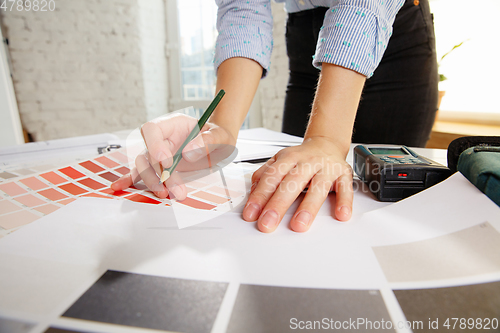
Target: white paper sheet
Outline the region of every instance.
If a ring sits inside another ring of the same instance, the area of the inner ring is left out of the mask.
[[[409,199],[360,216],[355,215],[349,223],[337,222],[326,214],[318,216],[309,232],[300,235],[290,230],[285,219],[273,234],[259,233],[254,224],[243,221],[239,213],[229,212],[201,224],[183,229],[178,229],[173,212],[162,207],[131,202],[82,198],[0,240],[0,315],[35,322],[51,323],[60,322],[58,318],[100,275],[109,269],[135,273],[178,278],[229,282],[231,286],[244,283],[262,285],[315,288],[381,290],[392,318],[401,318],[401,311],[391,291],[394,285],[387,281],[371,247],[431,239],[487,221],[496,231],[500,230],[499,209],[458,174],[443,183]],[[485,275],[460,277],[454,280],[442,280],[430,281],[425,285],[437,287],[451,284],[488,282],[500,279],[500,266],[498,272]],[[230,307],[217,319],[227,324],[231,312]],[[405,288],[422,286],[421,281],[406,283]],[[222,332],[225,326],[221,324],[216,332]],[[479,208],[471,211],[470,205]]]
[[[235,160],[235,162],[252,160],[272,157],[279,151],[285,147],[298,145],[302,142],[303,138],[282,133],[263,128],[252,128],[254,129],[240,130],[237,142],[238,155]]]
[[[233,203],[233,209],[216,212],[187,212],[182,208],[145,204],[124,200],[82,198],[0,239],[0,316],[37,324],[31,332],[43,332],[51,324],[64,323],[68,328],[99,331],[117,332],[121,329],[100,323],[73,321],[59,317],[107,270],[111,270],[184,279],[225,282],[229,283],[228,292],[212,332],[225,332],[239,284],[311,288],[379,290],[393,320],[405,320],[404,315],[392,291],[396,288],[415,289],[426,287],[435,288],[500,280],[500,268],[495,257],[490,257],[484,273],[479,274],[463,269],[455,277],[451,269],[442,274],[420,274],[418,280],[412,281],[394,274],[394,267],[390,267],[392,276],[388,278],[387,267],[379,263],[392,252],[390,246],[401,247],[405,255],[411,255],[421,247],[438,248],[443,258],[453,258],[453,247],[439,248],[440,240],[459,247],[452,235],[458,232],[464,244],[478,244],[465,238],[482,234],[474,231],[484,225],[492,232],[500,232],[500,209],[461,175],[455,174],[447,180],[425,191],[395,204],[378,202],[359,180],[355,180],[354,213],[350,222],[339,222],[331,217],[335,204],[335,194],[331,194],[321,208],[309,232],[300,235],[290,230],[288,223],[300,200],[296,201],[288,211],[278,229],[273,234],[263,234],[257,230],[255,224],[243,221],[241,215],[244,199]],[[228,170],[228,178],[243,178],[240,183],[247,189],[248,179],[246,171]],[[473,260],[476,249],[470,248],[471,253],[467,260]],[[438,157],[443,156],[443,151],[435,151]],[[450,266],[462,264],[459,259]],[[141,333],[141,329],[126,328]]]
[[[366,213],[360,219],[361,224],[375,236],[371,238],[370,243],[375,246],[412,242],[440,236],[447,234],[485,222],[489,222],[500,231],[500,208],[468,181],[461,173],[457,172],[444,181],[430,188],[398,202],[383,208]]]
[[[260,144],[250,143],[245,143],[238,141],[236,145],[237,151],[238,149],[238,154],[235,159],[234,162],[248,161],[266,158],[269,158],[273,156],[284,147],[278,146],[273,146]]]
[[[291,135],[284,133],[274,131],[264,128],[254,128],[250,129],[242,130],[239,132],[238,139],[253,141],[259,141],[276,142],[280,144],[299,143],[303,142],[303,138],[296,136]]]

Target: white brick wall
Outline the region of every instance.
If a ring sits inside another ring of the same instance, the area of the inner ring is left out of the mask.
[[[166,82],[166,66],[163,48],[164,42],[164,9],[162,0],[56,0],[56,10],[52,12],[1,11],[2,22],[8,39],[13,69],[13,80],[23,125],[38,140],[45,140],[73,136],[114,131],[138,126],[150,118],[166,112],[167,89]],[[148,33],[154,29],[160,29],[158,33]]]
[[[2,22],[10,44],[9,48],[13,67],[13,79],[23,126],[38,140],[43,140],[114,131],[137,126],[168,111],[168,95],[167,66],[164,54],[165,28],[165,10],[163,0],[56,0],[56,12],[0,11]],[[282,5],[272,2],[274,20],[274,48],[269,76],[260,83],[260,94],[263,125],[278,132],[281,128],[282,111],[288,73],[284,36],[286,15]]]

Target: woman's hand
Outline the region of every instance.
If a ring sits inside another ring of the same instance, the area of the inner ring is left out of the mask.
[[[308,190],[292,219],[290,225],[291,229],[298,232],[303,232],[308,230],[331,189],[336,192],[336,206],[334,215],[338,220],[347,221],[351,218],[353,197],[352,180],[352,170],[345,160],[349,148],[355,116],[365,79],[363,75],[342,67],[327,63],[323,63],[304,141],[300,146],[287,148],[279,152],[262,167],[254,173],[252,191],[243,212],[243,218],[248,221],[257,221],[258,229],[263,232],[271,232],[276,229],[287,210],[306,186]]]
[[[264,165],[253,174],[252,181],[252,191],[243,212],[243,218],[247,221],[257,221],[258,229],[263,232],[271,232],[276,229],[287,210],[303,190],[308,187],[307,193],[295,213],[290,223],[291,229],[298,232],[304,232],[308,230],[331,189],[336,192],[336,200],[335,217],[342,222],[350,219],[352,210],[353,191],[352,186],[352,170],[345,160],[345,153],[330,139],[323,137],[310,137],[299,146],[286,148],[279,152]]]
[[[245,58],[229,58],[219,66],[216,92],[223,88],[226,93],[207,123],[203,128],[200,135],[183,149],[183,159],[189,162],[199,161],[206,157],[208,152],[221,146],[235,145],[238,132],[249,109],[263,71],[262,67],[255,61]],[[180,200],[184,199],[187,194],[186,188],[175,172],[164,184],[159,184],[159,176],[162,168],[171,166],[173,156],[198,121],[194,118],[183,115],[178,115],[173,117],[163,118],[146,123],[141,127],[141,132],[147,147],[147,151],[136,158],[136,168],[132,169],[130,174],[123,177],[112,184],[112,190],[118,190],[125,189],[141,179],[159,198],[166,198],[168,194]],[[182,167],[180,162],[178,170]],[[210,163],[215,164],[213,159]]]
[[[129,174],[123,176],[112,184],[111,188],[116,191],[128,188],[142,179],[146,186],[160,198],[164,200],[170,193],[170,197],[182,200],[186,198],[187,189],[176,171],[164,183],[160,183],[160,176],[163,169],[171,166],[174,155],[192,130],[198,123],[197,119],[183,114],[177,114],[167,117],[162,117],[146,123],[140,128],[147,150],[137,156],[135,160],[135,165]],[[186,145],[182,152],[183,159],[189,163],[200,161],[218,147],[222,146],[235,145],[236,140],[230,132],[219,126],[207,122],[196,138]],[[176,170],[182,170],[181,163]],[[203,162],[198,164],[203,167]]]

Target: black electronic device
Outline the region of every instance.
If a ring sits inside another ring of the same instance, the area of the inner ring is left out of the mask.
[[[354,171],[368,186],[371,192],[381,201],[397,201],[412,195],[433,185],[445,179],[451,175],[450,169],[434,161],[419,155],[405,146],[363,145],[357,145],[354,149]]]

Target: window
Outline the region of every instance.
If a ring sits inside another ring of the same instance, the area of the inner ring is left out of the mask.
[[[213,64],[214,47],[218,33],[216,28],[217,12],[217,7],[214,0],[167,0],[166,2],[168,39],[166,49],[169,65],[169,110],[173,111],[193,106],[192,116],[199,118],[215,95],[215,76]],[[254,114],[252,123],[256,126],[260,125],[259,110],[253,104],[241,128],[248,128],[250,124],[250,115]]]
[[[181,57],[180,66],[181,76],[182,98],[187,101],[196,100],[208,100],[214,97],[215,83],[215,78],[212,60],[213,60],[213,49],[217,35],[216,24],[216,13],[217,9],[214,1],[198,0],[183,0],[178,2],[180,49]]]
[[[468,114],[468,118],[482,118],[497,119],[500,115],[500,108],[496,99],[500,87],[498,80],[500,73],[500,67],[498,63],[498,14],[500,10],[500,0],[490,0],[472,1],[466,0],[430,0],[431,11],[434,15],[438,59],[454,46],[462,41],[466,41],[463,45],[452,52],[441,62],[439,71],[449,79],[440,83],[440,89],[446,92],[441,104],[440,117],[452,112],[460,118],[460,114]]]
[[[200,0],[168,0],[167,5],[167,26],[168,32],[167,55],[169,59],[170,95],[169,110],[176,110],[191,106],[197,109],[204,109],[214,96],[215,88],[215,78],[213,66],[213,49],[217,35],[216,24],[217,8],[214,1]]]

